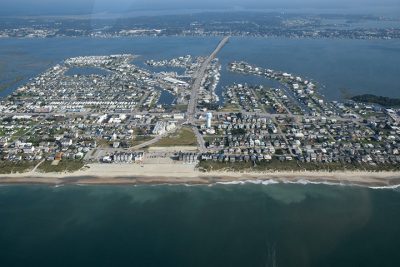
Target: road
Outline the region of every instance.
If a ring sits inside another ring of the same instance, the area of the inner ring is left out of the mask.
[[[296,119],[301,121],[304,118],[318,118],[318,117],[307,115],[301,115],[279,114],[264,112],[256,112],[240,111],[244,115],[255,115],[267,117],[288,117]],[[43,114],[45,113],[23,112],[14,112],[10,113],[5,113],[1,115],[5,115],[11,116],[18,115],[41,116],[45,116],[41,121],[53,115],[58,115],[61,113],[49,113]],[[143,111],[139,112],[133,111],[135,112],[127,112],[123,113],[128,116],[141,115],[147,115],[160,116],[165,115],[165,112],[153,112]],[[348,118],[337,116],[326,116],[329,118],[335,119],[339,122],[344,122],[349,121],[356,122],[360,122],[364,119],[360,118]],[[85,112],[67,113],[63,113],[63,115],[78,116],[86,116],[92,113],[90,111],[83,111]],[[238,113],[236,112],[231,112],[213,111],[213,115],[228,115],[232,113]],[[103,114],[113,115],[117,115],[121,114],[121,112],[108,111],[104,111]],[[39,122],[32,126],[25,134],[29,133],[31,131],[40,124],[40,120]],[[206,114],[206,112],[196,112],[197,115],[202,114],[204,117]],[[193,116],[192,122],[194,122],[194,114]]]
[[[285,92],[287,97],[296,105],[301,109],[303,113],[307,115],[311,114],[311,111],[309,107],[304,104],[304,103],[300,101],[298,97],[297,98],[291,88],[289,88],[289,86],[285,84],[281,84],[282,86],[282,88]]]
[[[156,143],[162,139],[162,138],[167,136],[170,132],[168,132],[162,135],[159,135],[154,138],[150,140],[135,146],[134,146],[129,149],[133,150],[136,150],[141,149],[145,147],[150,146]]]
[[[228,41],[229,40],[229,36],[227,36],[222,39],[216,48],[208,58],[204,61],[200,67],[196,72],[194,75],[194,81],[192,85],[190,100],[189,100],[187,112],[187,122],[191,125],[194,121],[194,119],[196,112],[197,96],[199,91],[207,69],[211,62]]]
[[[200,153],[204,153],[208,150],[206,148],[204,139],[202,135],[199,131],[197,127],[195,126],[193,126],[192,129],[194,133],[195,134],[197,139],[198,147]]]
[[[34,173],[39,166],[44,162],[45,162],[45,159],[43,159],[29,172]]]

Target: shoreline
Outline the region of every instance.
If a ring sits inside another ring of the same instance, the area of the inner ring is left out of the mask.
[[[321,184],[353,186],[358,186],[374,188],[389,188],[400,187],[400,172],[393,172],[339,171],[335,172],[313,171],[301,171],[258,172],[244,171],[240,172],[226,171],[221,171],[201,172],[195,169],[195,165],[175,164],[161,164],[125,165],[88,164],[89,168],[70,173],[49,173],[31,172],[8,174],[0,174],[0,184],[7,185],[28,184],[38,184],[59,186],[64,185],[158,185],[202,185],[225,184],[242,184],[246,183],[261,184],[273,184],[282,183],[291,184],[295,183],[300,184]]]

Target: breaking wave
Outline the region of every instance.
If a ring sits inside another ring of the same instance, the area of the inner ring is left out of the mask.
[[[262,180],[256,179],[258,180],[249,180],[237,181],[221,182],[217,182],[214,184],[231,185],[236,185],[253,184],[260,184],[265,185],[278,184],[281,182],[272,179],[266,180]]]
[[[256,180],[231,181],[227,182],[217,182],[214,184],[231,185],[236,185],[255,184],[270,185],[283,183],[281,184],[287,184],[310,185],[318,185],[339,186],[362,187],[373,189],[400,189],[400,184],[396,185],[384,186],[371,186],[349,183],[345,183],[338,181],[339,182],[317,181],[312,181],[305,179],[291,180],[287,180],[283,179],[279,181],[271,179],[265,180],[256,179]]]
[[[370,187],[368,188],[375,189],[398,189],[400,188],[400,184],[396,185],[386,186],[382,186]]]

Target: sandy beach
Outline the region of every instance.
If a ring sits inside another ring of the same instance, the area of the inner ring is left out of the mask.
[[[318,172],[231,172],[225,171],[205,172],[201,172],[195,169],[195,165],[191,164],[176,164],[155,163],[142,165],[134,164],[88,164],[89,168],[71,173],[42,173],[34,171],[24,173],[8,174],[4,174],[0,175],[0,184],[47,184],[52,185],[75,184],[185,184],[189,184],[242,183],[246,182],[259,183],[322,183],[348,185],[355,185],[371,187],[392,187],[400,184],[400,172]]]

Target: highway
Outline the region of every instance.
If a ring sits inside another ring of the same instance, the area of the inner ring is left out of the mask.
[[[227,36],[222,39],[216,48],[208,58],[204,61],[200,67],[196,72],[194,76],[194,81],[192,85],[191,92],[190,100],[189,100],[187,112],[187,122],[191,125],[194,121],[194,119],[196,112],[197,96],[201,86],[203,79],[204,79],[207,67],[209,66],[211,62],[228,41],[229,40],[229,36]]]

